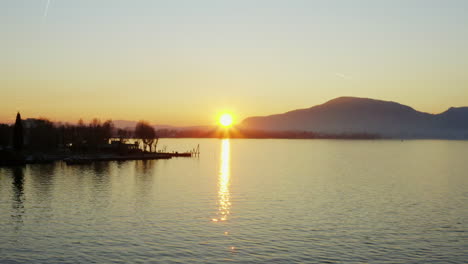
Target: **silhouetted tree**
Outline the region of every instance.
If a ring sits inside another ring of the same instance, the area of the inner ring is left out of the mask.
[[[114,125],[112,121],[113,120],[108,120],[104,122],[101,128],[100,134],[101,140],[106,141],[104,142],[108,143],[108,140],[112,137],[114,129]]]
[[[127,129],[123,129],[119,128],[117,131],[117,135],[119,139],[120,142],[122,143],[126,143],[127,139],[131,137],[132,133],[131,131]]]
[[[86,143],[87,133],[87,129],[85,124],[83,120],[81,118],[78,122],[77,126],[73,127],[72,132],[73,138],[73,142],[71,142],[74,149],[81,149]]]
[[[6,147],[10,145],[12,136],[11,133],[11,127],[8,125],[4,124],[0,124],[0,146],[2,147]]]
[[[28,119],[27,134],[28,142],[27,146],[32,149],[49,150],[56,149],[59,143],[60,137],[59,133],[60,131],[52,122],[47,119],[43,118],[37,119]]]
[[[24,137],[23,126],[20,113],[18,111],[16,118],[13,135],[13,146],[16,151],[20,151],[23,149],[24,141]]]
[[[112,121],[108,120],[103,123],[95,117],[87,126],[81,118],[76,125],[64,124],[57,124],[56,130],[58,131],[59,144],[65,146],[74,151],[88,151],[103,150],[109,142],[109,139],[114,136],[114,125]]]
[[[100,140],[100,136],[101,122],[99,119],[95,118],[94,118],[89,125],[87,130],[86,137],[86,143],[92,148],[97,148],[97,146],[101,143]]]
[[[143,148],[144,152],[148,147],[150,152],[152,151],[152,146],[156,138],[156,134],[155,130],[148,122],[144,121],[140,121],[136,124],[135,131],[135,136],[140,139],[141,139],[144,145]]]
[[[99,146],[107,144],[109,139],[112,137],[114,126],[112,121],[108,120],[103,123],[98,119],[94,118],[85,131],[85,140],[89,147],[94,148],[98,148]]]

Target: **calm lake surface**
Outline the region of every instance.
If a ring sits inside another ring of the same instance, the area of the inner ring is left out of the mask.
[[[200,144],[202,155],[198,158],[176,158],[169,160],[114,162],[101,162],[88,165],[67,165],[63,163],[48,165],[31,165],[15,168],[0,168],[0,263],[298,263],[468,263],[468,142],[435,140],[390,141],[316,140],[277,140],[161,139],[159,149],[166,145],[168,150],[186,151]]]

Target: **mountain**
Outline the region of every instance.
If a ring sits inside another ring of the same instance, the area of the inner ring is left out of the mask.
[[[339,97],[323,104],[304,109],[295,110],[281,114],[259,117],[248,117],[240,125],[241,129],[252,130],[275,131],[310,131],[327,134],[357,134],[362,133],[378,135],[383,137],[400,138],[468,138],[468,107],[451,108],[440,114],[431,114],[417,111],[410,107],[394,102],[366,98],[348,97]]]

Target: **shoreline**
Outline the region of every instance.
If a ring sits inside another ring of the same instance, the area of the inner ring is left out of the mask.
[[[192,153],[148,153],[128,154],[124,155],[104,153],[82,154],[52,154],[40,153],[28,154],[10,153],[10,156],[0,160],[0,166],[18,166],[30,164],[46,164],[61,161],[65,162],[67,165],[82,164],[86,164],[94,162],[107,161],[120,161],[143,160],[171,159],[175,157],[193,157]]]

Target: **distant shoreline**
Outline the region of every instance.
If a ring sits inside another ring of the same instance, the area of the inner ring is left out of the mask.
[[[301,140],[306,139],[314,140],[315,139],[324,140],[322,139],[331,140],[392,140],[396,141],[407,140],[440,140],[461,141],[468,141],[468,138],[446,138],[440,137],[442,138],[430,137],[404,137],[400,138],[384,137],[360,137],[362,138],[356,137],[318,137],[311,138],[303,137],[194,137],[187,136],[183,137],[162,137],[159,139],[286,139],[290,140],[299,139]]]

